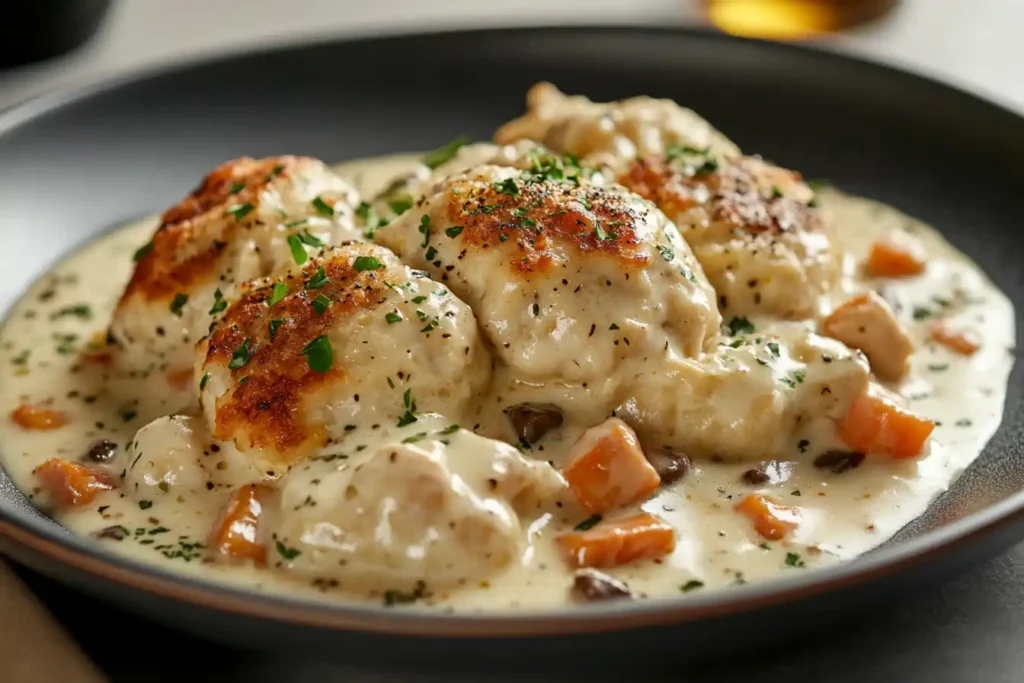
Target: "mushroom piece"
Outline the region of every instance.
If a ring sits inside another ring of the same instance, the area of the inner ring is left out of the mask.
[[[611,599],[631,599],[635,597],[627,584],[604,573],[591,569],[581,569],[576,572],[572,588],[573,594],[580,599],[587,601],[603,601]]]
[[[563,415],[561,409],[551,404],[537,404],[523,403],[506,408],[505,412],[517,436],[520,440],[530,444],[536,443],[551,430],[556,429],[563,423]]]

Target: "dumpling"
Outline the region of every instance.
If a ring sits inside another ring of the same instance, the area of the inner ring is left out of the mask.
[[[231,443],[267,468],[285,467],[359,431],[413,422],[420,412],[441,412],[457,422],[490,381],[490,357],[481,340],[472,311],[444,286],[401,264],[389,250],[365,243],[355,243],[327,250],[300,268],[252,283],[214,324],[210,335],[197,346],[196,377],[200,403],[215,439]]]
[[[336,578],[344,587],[424,593],[482,580],[517,561],[527,546],[526,527],[565,491],[565,482],[548,462],[526,459],[513,447],[458,428],[438,416],[424,416],[420,423],[400,429],[370,448],[319,458],[292,469],[283,483],[280,512],[272,537],[294,551],[289,559],[274,558],[288,571],[315,577]]]
[[[811,457],[834,448],[843,448],[837,439],[835,423],[846,415],[856,397],[866,394],[871,376],[866,357],[837,341],[809,332],[802,324],[783,323],[756,333],[725,340],[715,353],[706,354],[699,360],[673,360],[639,376],[615,414],[633,427],[646,447],[683,452],[693,457],[740,461],[791,460]]]
[[[672,147],[682,146],[707,150],[716,157],[735,155],[740,152],[735,145],[696,113],[669,100],[646,97],[635,97],[616,102],[598,103],[581,96],[568,96],[549,83],[543,82],[533,86],[527,93],[528,112],[521,117],[506,123],[495,132],[494,140],[503,146],[522,140],[535,140],[557,153],[574,155],[590,166],[608,166],[620,170],[639,156],[664,155]]]
[[[720,321],[711,288],[685,242],[661,212],[650,203],[617,187],[601,187],[566,178],[566,169],[549,166],[529,171],[486,165],[439,182],[414,208],[377,234],[377,240],[393,249],[407,262],[428,272],[472,307],[494,352],[521,380],[556,384],[616,381],[632,373],[631,362],[697,355],[717,335]]]
[[[801,180],[800,175],[753,157],[731,157],[717,162],[699,151],[691,150],[664,157],[641,158],[618,178],[623,185],[655,203],[674,221],[693,251],[718,294],[719,309],[725,317],[766,315],[789,319],[813,318],[821,312],[841,273],[841,256],[827,232],[827,218],[814,200],[814,192]]]
[[[304,260],[325,245],[363,238],[352,222],[358,197],[350,185],[315,158],[285,156],[262,159],[240,158],[216,167],[188,197],[164,213],[152,240],[137,251],[135,270],[117,306],[110,327],[110,334],[120,348],[119,361],[133,372],[168,371],[172,374],[191,367],[194,344],[207,332],[213,318],[223,310],[242,282],[266,275],[290,261]]]

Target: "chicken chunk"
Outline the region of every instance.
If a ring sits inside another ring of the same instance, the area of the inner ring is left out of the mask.
[[[133,492],[145,492],[151,497],[167,494],[180,495],[183,491],[196,492],[208,490],[214,487],[232,487],[262,478],[265,474],[229,444],[216,444],[211,437],[205,422],[201,417],[173,415],[159,418],[141,428],[131,442],[125,456],[124,477],[126,486]]]
[[[293,469],[284,481],[281,510],[274,534],[277,542],[292,552],[274,559],[288,571],[308,576],[336,578],[347,588],[425,592],[482,580],[516,561],[527,547],[526,526],[566,491],[565,482],[550,464],[525,458],[513,447],[460,429],[438,416],[424,416],[420,423],[402,428],[362,450],[320,457]]]
[[[630,374],[626,361],[695,356],[716,336],[720,322],[712,290],[685,242],[664,215],[649,203],[616,187],[601,187],[562,178],[552,165],[540,171],[491,166],[482,166],[440,182],[414,209],[377,234],[380,242],[394,249],[408,263],[424,269],[446,284],[473,308],[496,354],[524,381],[551,383],[596,383]]]
[[[166,211],[151,241],[138,250],[134,272],[116,308],[109,332],[121,349],[117,359],[133,372],[176,370],[190,367],[195,343],[207,332],[211,321],[237,293],[241,282],[266,275],[292,261],[302,261],[325,245],[362,238],[354,223],[354,206],[359,202],[354,189],[317,159],[287,156],[262,159],[240,158],[219,166],[182,202]]]
[[[364,243],[329,249],[299,270],[254,282],[214,325],[210,335],[197,346],[197,375],[200,403],[216,439],[230,442],[268,468],[286,466],[360,430],[415,421],[419,411],[438,411],[458,421],[490,380],[490,359],[480,337],[472,311],[445,287],[400,264],[394,254],[384,248]]]
[[[909,361],[914,349],[912,340],[900,324],[888,303],[876,293],[868,292],[854,297],[841,305],[821,322],[821,333],[842,342],[848,346],[863,351],[868,358],[872,371],[882,381],[891,382],[901,380],[909,370]]]
[[[658,369],[640,376],[615,413],[634,428],[646,448],[666,448],[696,457],[738,461],[795,460],[840,447],[834,424],[845,416],[855,398],[867,392],[870,374],[865,358],[836,341],[809,332],[801,325],[790,323],[726,342],[717,351],[698,360],[686,359],[663,363]]]
[[[788,319],[807,319],[819,314],[839,276],[841,259],[826,230],[826,219],[814,201],[814,194],[797,174],[752,157],[733,157],[717,162],[696,149],[664,157],[640,159],[618,179],[623,185],[656,203],[676,225],[691,247],[718,295],[719,308],[724,316],[768,315]]]
[[[635,97],[616,102],[596,103],[582,96],[568,96],[549,83],[542,82],[533,86],[527,93],[528,113],[501,126],[494,135],[495,142],[503,145],[522,140],[535,140],[555,152],[572,154],[592,166],[606,166],[620,171],[639,156],[665,155],[671,147],[688,147],[707,150],[716,157],[739,154],[738,148],[696,113],[669,100]]]

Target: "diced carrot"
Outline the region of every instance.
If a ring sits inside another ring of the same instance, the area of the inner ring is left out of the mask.
[[[43,407],[26,404],[22,404],[11,413],[12,420],[22,428],[30,430],[53,430],[64,426],[68,421],[67,416],[62,412]]]
[[[846,445],[860,453],[884,455],[898,459],[913,458],[920,454],[935,425],[933,421],[909,412],[890,399],[873,393],[866,393],[855,399],[848,413],[838,425],[838,435]]]
[[[113,482],[108,475],[101,471],[93,469],[83,464],[59,458],[51,458],[36,468],[33,472],[54,501],[65,506],[77,506],[89,504],[101,493],[114,488]]]
[[[753,522],[755,530],[763,537],[769,540],[781,540],[787,533],[798,528],[799,512],[797,508],[783,505],[767,496],[755,493],[747,495],[735,505],[735,510],[746,516]]]
[[[598,426],[587,430],[570,451],[570,461],[563,473],[572,491],[582,506],[592,513],[600,513],[611,508],[623,506],[638,502],[646,498],[658,488],[661,482],[657,472],[644,456],[635,433],[628,425],[616,418],[611,418]]]
[[[190,383],[193,378],[194,373],[191,368],[169,369],[165,375],[169,385],[178,390],[184,390],[188,388]]]
[[[266,547],[257,534],[259,521],[272,488],[258,484],[250,484],[239,489],[234,492],[225,507],[220,520],[211,535],[210,546],[216,553],[238,559],[250,559],[261,565],[265,561]]]
[[[973,355],[981,348],[981,344],[975,336],[963,331],[953,329],[940,321],[931,326],[930,333],[932,340],[959,354],[967,356]]]
[[[903,277],[920,274],[925,270],[926,265],[924,257],[919,250],[909,245],[900,244],[886,240],[873,243],[867,260],[864,265],[865,274],[874,277]]]
[[[568,554],[570,562],[577,567],[612,567],[643,559],[655,558],[673,552],[675,545],[675,529],[656,517],[645,512],[619,520],[602,522],[587,530],[567,532],[559,535],[556,540]]]

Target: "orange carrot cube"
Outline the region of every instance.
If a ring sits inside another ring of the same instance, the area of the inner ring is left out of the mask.
[[[843,443],[860,453],[884,455],[898,459],[913,458],[920,454],[935,425],[933,421],[909,412],[886,397],[872,393],[865,393],[854,400],[848,413],[838,425],[838,434]]]
[[[85,505],[92,502],[100,493],[114,488],[114,483],[108,475],[101,471],[93,469],[83,464],[59,458],[51,458],[36,468],[33,472],[55,503],[70,507]]]
[[[788,533],[798,528],[799,516],[799,510],[793,507],[782,505],[771,498],[761,494],[749,494],[736,504],[735,510],[752,520],[756,532],[766,539],[775,541],[780,540]]]
[[[53,430],[61,427],[68,423],[67,417],[64,413],[44,407],[22,404],[11,413],[12,420],[21,427],[28,430]]]
[[[637,560],[654,558],[673,552],[675,545],[675,530],[663,521],[647,513],[642,513],[620,520],[602,522],[587,530],[567,532],[557,536],[556,541],[567,552],[569,560],[575,567],[611,567],[626,564]]]
[[[976,336],[964,331],[952,329],[943,323],[939,322],[932,325],[930,329],[930,336],[932,340],[958,354],[968,356],[973,355],[982,347]]]
[[[272,489],[264,485],[251,484],[242,487],[233,493],[225,507],[219,522],[215,527],[211,536],[210,547],[215,553],[236,559],[248,559],[262,565],[266,560],[266,547],[257,533],[261,516]]]
[[[892,278],[912,276],[924,272],[926,265],[925,259],[919,248],[883,240],[873,243],[864,267],[865,273],[872,277],[888,277]]]
[[[570,462],[565,468],[563,473],[571,489],[581,505],[591,513],[600,513],[611,508],[624,506],[644,500],[658,488],[661,482],[659,475],[643,454],[635,432],[618,418],[611,418],[600,425],[586,431],[573,447],[570,453]]]

